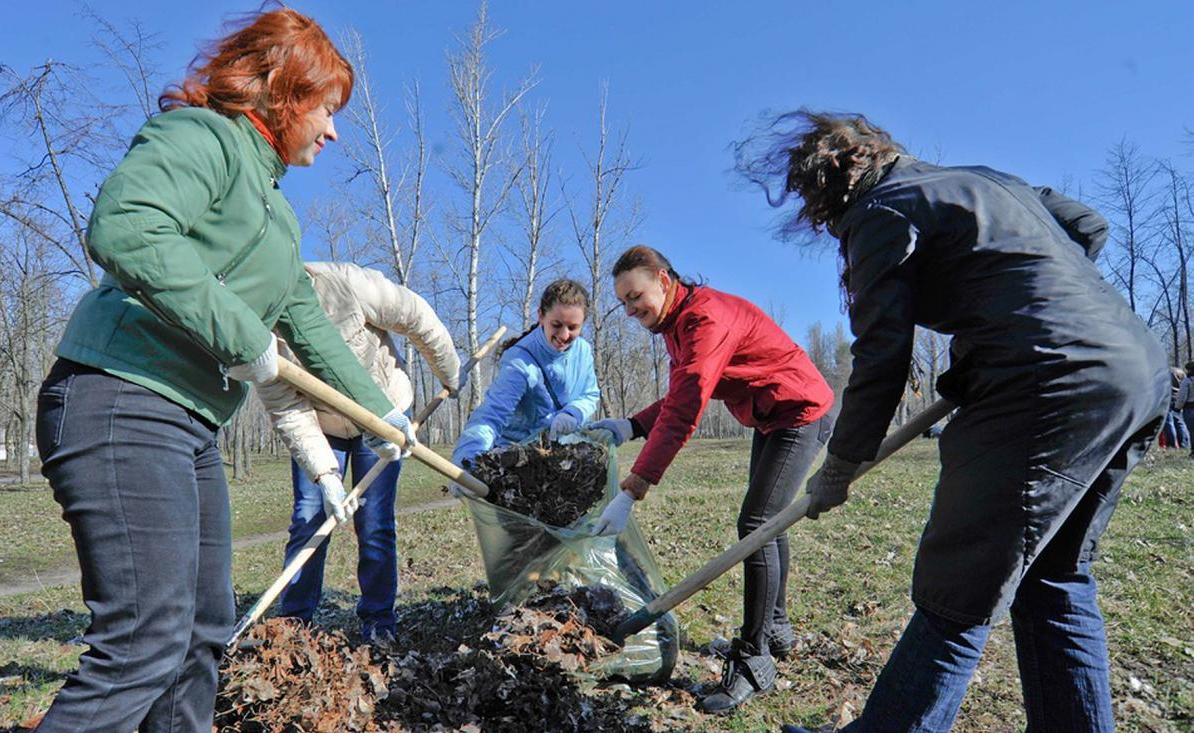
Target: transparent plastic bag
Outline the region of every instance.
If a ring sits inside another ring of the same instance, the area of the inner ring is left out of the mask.
[[[567,587],[604,585],[616,592],[629,612],[639,610],[665,590],[661,574],[632,513],[624,531],[616,537],[596,537],[587,531],[619,490],[616,450],[609,444],[606,485],[603,498],[570,527],[554,527],[524,515],[477,499],[467,498],[466,503],[472,513],[491,594],[496,604],[519,603],[534,593],[540,580],[550,580]],[[678,624],[670,612],[642,632],[627,638],[623,647],[590,665],[587,671],[598,679],[623,679],[633,682],[664,681],[670,677],[678,654]],[[566,436],[561,442],[605,442],[607,434],[600,431]]]

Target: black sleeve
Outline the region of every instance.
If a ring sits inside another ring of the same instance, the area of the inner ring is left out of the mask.
[[[1047,187],[1037,187],[1036,190],[1043,205],[1066,232],[1070,239],[1082,246],[1090,260],[1095,260],[1108,239],[1109,225],[1105,218],[1096,211]]]
[[[851,328],[856,338],[851,347],[853,365],[828,451],[839,458],[860,463],[874,458],[904,391],[914,342],[914,291],[918,229],[898,211],[879,205],[872,205],[851,222],[843,234],[850,268],[849,283]]]

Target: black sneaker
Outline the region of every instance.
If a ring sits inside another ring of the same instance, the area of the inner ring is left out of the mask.
[[[703,712],[714,714],[728,714],[757,694],[768,692],[774,688],[777,672],[774,661],[769,654],[761,654],[759,649],[740,639],[733,639],[730,653],[725,662],[722,679],[718,687],[711,693],[700,700],[697,708]]]

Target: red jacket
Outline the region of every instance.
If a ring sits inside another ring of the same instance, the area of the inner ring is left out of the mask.
[[[655,485],[683,445],[691,437],[710,398],[721,399],[740,424],[766,433],[779,429],[802,426],[818,419],[829,411],[834,401],[833,391],[803,350],[765,313],[749,301],[704,286],[690,287],[680,284],[670,311],[654,330],[662,335],[671,361],[668,394],[631,418],[648,438],[631,471]]]

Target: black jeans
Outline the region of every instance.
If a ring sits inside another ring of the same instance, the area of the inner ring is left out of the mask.
[[[804,426],[778,430],[766,434],[755,430],[751,453],[749,486],[741,508],[737,526],[740,539],[759,527],[790,504],[803,484],[809,469],[832,432],[833,420],[829,415]],[[744,562],[744,613],[741,637],[761,650],[766,650],[766,637],[772,623],[787,623],[786,589],[789,567],[789,545],[786,531],[746,558]]]
[[[37,437],[43,468],[72,531],[82,575],[82,593],[93,617],[83,639],[88,646],[38,729],[39,733],[162,732],[211,733],[219,658],[234,621],[228,491],[213,425],[148,389],[73,362],[59,360],[43,384],[38,402]]]

